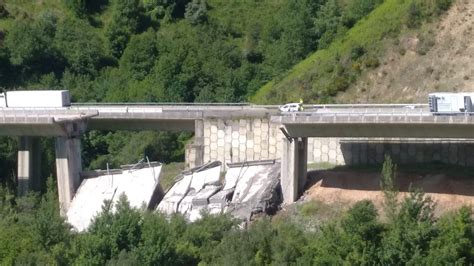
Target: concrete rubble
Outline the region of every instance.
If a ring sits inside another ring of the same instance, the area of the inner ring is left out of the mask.
[[[196,215],[196,206],[193,212],[193,198],[198,197],[202,197],[206,195],[206,191],[213,187],[220,187],[220,176],[221,162],[215,161],[216,162],[211,162],[184,172],[166,194],[165,196],[158,206],[157,210],[167,214],[170,214],[178,212],[183,214],[191,219],[191,213],[193,217],[199,217],[199,211]],[[203,199],[207,202],[207,197]]]
[[[177,180],[173,187],[168,191],[163,199],[158,206],[157,210],[167,214],[178,213],[185,215],[190,221],[194,221],[200,218],[202,211],[207,211],[212,214],[229,213],[235,217],[246,221],[250,220],[253,214],[261,212],[273,212],[281,202],[280,173],[280,163],[273,160],[265,160],[248,162],[228,164],[228,169],[223,180],[220,179],[221,162],[217,161],[212,162],[185,172]]]
[[[126,194],[131,206],[138,208],[145,207],[150,209],[154,209],[163,196],[163,191],[159,183],[159,179],[162,166],[160,163],[153,162],[151,163],[143,163],[130,166],[123,166],[124,169],[115,169],[107,171],[92,171],[83,173],[84,180],[82,182],[75,195],[67,212],[67,221],[78,231],[82,231],[86,230],[95,216],[102,211],[102,206],[105,200],[111,200],[114,204],[118,201],[120,194]]]
[[[248,221],[254,214],[263,212],[267,213],[274,212],[281,202],[280,171],[280,163],[273,160],[265,160],[230,164],[224,178],[221,173],[222,164],[219,160],[185,171],[177,178],[175,183],[165,194],[159,184],[159,180],[162,166],[158,163],[143,163],[107,171],[92,171],[83,173],[83,180],[72,201],[66,215],[69,223],[78,231],[86,230],[96,215],[101,212],[104,200],[109,200],[116,204],[121,194],[126,195],[132,207],[154,209],[166,214],[181,213],[191,222],[201,218],[202,212],[206,211],[213,214],[228,213],[241,220]]]
[[[253,214],[264,212],[275,212],[282,199],[281,197],[280,176],[280,163],[269,160],[259,163],[257,162],[244,163],[236,164],[235,167],[242,169],[242,173],[238,177],[233,196],[231,201],[225,210],[233,216],[245,220],[250,220]]]

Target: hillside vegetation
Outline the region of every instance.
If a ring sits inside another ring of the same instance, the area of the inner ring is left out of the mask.
[[[78,0],[26,1],[0,0],[0,86],[5,90],[22,89],[63,88],[70,89],[74,102],[235,102],[246,101],[260,87],[279,76],[317,49],[329,46],[341,31],[350,28],[382,2],[381,0],[317,0],[286,1],[258,0],[228,1],[220,0],[177,0],[173,1],[153,0],[102,0],[98,1]],[[105,168],[107,163],[112,167],[133,162],[147,156],[152,160],[167,162],[184,160],[184,145],[191,135],[150,132],[131,133],[119,132],[90,132],[83,139],[84,163],[87,168]],[[2,177],[11,176],[15,158],[16,140],[3,138],[6,148],[0,169]],[[45,145],[44,158],[50,158],[44,165],[52,165],[52,147]]]
[[[341,0],[299,1],[246,0],[242,1],[202,0],[191,1],[187,0],[165,1],[156,0],[110,1],[61,0],[51,1],[13,1],[3,0],[0,4],[3,11],[0,15],[0,28],[2,41],[0,57],[2,61],[0,85],[8,89],[17,87],[34,88],[49,87],[55,88],[64,87],[70,89],[75,101],[116,101],[227,102],[246,101],[256,90],[269,81],[276,78],[315,50],[329,46],[331,42],[380,4],[383,0],[361,0],[345,1]]]
[[[386,51],[380,58],[380,67],[366,72],[343,93],[337,95],[336,102],[347,103],[358,103],[362,102],[371,103],[392,103],[400,102],[425,103],[428,93],[438,91],[474,91],[474,66],[473,62],[474,54],[474,32],[473,28],[474,22],[474,1],[460,0],[453,3],[449,11],[438,20],[425,25],[418,30],[407,32],[387,45]]]
[[[4,90],[54,88],[69,88],[75,102],[228,102],[253,100],[265,104],[303,98],[307,101],[330,102],[344,99],[344,93],[362,100],[375,72],[390,67],[384,64],[394,51],[401,55],[396,60],[410,62],[400,57],[415,49],[419,55],[432,53],[430,38],[419,38],[431,28],[451,5],[450,0],[161,0],[0,0],[0,87]],[[366,200],[340,209],[321,202],[302,202],[289,207],[294,212],[280,212],[277,216],[260,218],[242,227],[242,223],[228,216],[204,214],[201,220],[191,223],[179,215],[166,216],[157,212],[132,208],[123,194],[116,205],[106,201],[86,232],[76,233],[60,214],[54,178],[49,178],[43,193],[31,193],[23,197],[15,197],[15,171],[18,141],[14,138],[0,137],[0,265],[405,265],[469,265],[474,263],[474,225],[472,207],[463,207],[436,218],[434,210],[436,204],[420,191],[412,191],[401,198],[394,184],[396,167],[387,156],[382,172],[380,182],[383,193],[383,216],[379,215],[374,203]],[[85,167],[94,168],[130,163],[144,157],[165,162],[183,161],[184,145],[192,135],[161,132],[105,132],[91,131],[81,139]],[[42,176],[48,176],[54,172],[54,139],[42,138]],[[165,168],[165,186],[170,185],[172,176],[181,169],[181,164],[171,164]],[[448,32],[450,24],[446,24],[439,32]],[[390,82],[390,87],[404,82]],[[473,47],[469,42],[462,42],[464,46]],[[396,47],[407,47],[405,52]],[[439,70],[433,67],[433,76]]]
[[[433,1],[419,0],[407,1],[393,0],[386,0],[371,13],[359,21],[353,28],[349,29],[342,27],[337,30],[337,38],[326,47],[318,50],[299,63],[290,70],[280,79],[273,80],[260,89],[252,99],[256,102],[265,103],[277,103],[302,98],[310,102],[333,102],[336,95],[347,90],[363,74],[380,66],[381,62],[380,58],[386,53],[388,45],[397,40],[399,36],[420,27],[427,21],[431,21],[450,7],[452,1],[440,0]],[[357,99],[365,99],[363,93],[356,96]],[[342,24],[341,18],[336,17],[337,23]],[[396,78],[404,79],[400,75]]]
[[[226,1],[222,0],[80,0],[23,1],[0,0],[0,86],[1,90],[28,89],[70,89],[74,102],[234,102],[279,103],[303,98],[307,102],[362,101],[371,93],[364,93],[374,86],[370,81],[371,72],[384,68],[385,58],[402,36],[423,32],[427,26],[433,24],[444,11],[450,8],[452,0],[292,0],[285,1],[257,0]],[[150,159],[164,162],[183,161],[184,147],[191,135],[162,132],[90,132],[83,138],[84,164],[87,168],[105,168],[108,162],[111,167],[136,161],[146,156]],[[15,163],[16,139],[2,138],[0,178],[11,177]],[[53,167],[51,140],[44,140],[43,158],[46,176]],[[431,45],[429,34],[420,41],[419,50],[426,53]],[[434,73],[435,79],[443,75],[433,67],[427,67],[425,71]],[[349,90],[355,98],[340,93]],[[395,90],[377,95],[398,94]],[[440,89],[448,87],[440,83],[435,85]],[[463,80],[469,80],[471,73],[466,73]],[[403,79],[394,75],[389,80]],[[382,80],[387,70],[381,70]],[[372,102],[377,96],[371,95]]]
[[[441,217],[434,217],[435,203],[421,192],[414,191],[400,199],[394,185],[394,166],[388,157],[382,171],[381,186],[384,192],[384,207],[385,219],[381,219],[373,203],[366,200],[347,207],[345,211],[338,212],[330,205],[320,202],[309,202],[294,206],[296,211],[271,218],[266,217],[250,223],[245,230],[238,226],[239,222],[226,215],[214,215],[204,214],[202,219],[192,223],[187,222],[181,215],[166,216],[159,213],[131,208],[125,196],[121,195],[116,205],[112,206],[110,201],[104,202],[102,212],[94,218],[88,230],[82,233],[75,233],[59,214],[57,198],[52,179],[48,182],[49,188],[43,197],[32,195],[16,199],[9,190],[0,187],[0,264],[6,265],[249,265],[468,265],[474,263],[474,225],[471,208],[465,207],[448,213]]]

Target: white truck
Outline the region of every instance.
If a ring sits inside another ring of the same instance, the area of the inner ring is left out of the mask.
[[[433,93],[429,94],[428,98],[429,108],[430,112],[437,115],[449,114],[453,115],[465,113],[474,113],[474,108],[472,104],[474,100],[474,92],[464,92],[456,93],[440,92],[438,93]]]
[[[4,93],[0,93],[0,108],[48,108],[67,107],[71,105],[69,90],[35,90],[33,91],[9,91]]]

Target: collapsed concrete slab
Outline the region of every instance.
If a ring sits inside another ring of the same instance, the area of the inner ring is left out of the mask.
[[[190,221],[194,221],[200,218],[203,211],[206,211],[212,214],[230,213],[234,216],[243,220],[249,220],[253,214],[260,212],[270,212],[278,207],[281,202],[280,171],[280,163],[273,160],[266,160],[262,161],[257,161],[228,164],[228,170],[226,173],[223,186],[219,180],[220,162],[213,167],[204,164],[204,169],[197,171],[196,168],[182,174],[183,175],[168,192],[158,207],[158,210],[168,214],[177,212],[186,216]],[[186,186],[188,187],[187,192],[183,192]]]
[[[242,174],[239,176],[233,195],[232,200],[224,211],[237,218],[248,221],[254,214],[263,212],[268,213],[275,212],[282,199],[281,195],[280,178],[280,163],[273,160],[268,160],[264,161],[243,163],[234,166],[243,168]]]
[[[235,188],[239,180],[248,173],[249,162],[244,163],[238,163],[228,164],[228,169],[225,175],[224,185],[223,189],[211,197],[209,199],[209,204],[207,208],[211,214],[219,214],[224,212],[224,210],[229,204],[232,200],[234,193]]]
[[[159,163],[154,162],[152,163],[132,165],[133,169],[129,166],[124,166],[125,169],[115,169],[108,171],[96,171],[84,172],[84,178],[72,201],[69,209],[67,213],[67,221],[78,231],[82,231],[86,230],[95,216],[102,211],[102,207],[104,200],[110,200],[115,203],[122,193],[126,195],[132,207],[140,208],[145,207],[150,209],[154,209],[163,196],[163,191],[159,183],[162,165]]]
[[[220,186],[220,176],[221,162],[215,161],[216,162],[211,162],[199,167],[194,168],[184,172],[181,176],[166,194],[165,196],[158,206],[157,210],[166,214],[170,214],[178,212],[188,216],[192,210],[192,202],[194,197],[207,186]]]

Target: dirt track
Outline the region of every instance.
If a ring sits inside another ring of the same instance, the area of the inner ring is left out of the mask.
[[[380,189],[380,173],[327,170],[321,171],[313,171],[309,173],[307,188],[305,195],[305,199],[318,200],[329,203],[338,203],[345,202],[349,204],[365,199],[371,200],[378,208],[382,208],[383,194]],[[404,197],[407,193],[411,183],[413,188],[420,188],[437,203],[435,213],[438,215],[445,212],[457,209],[464,205],[474,206],[474,178],[449,176],[442,174],[432,175],[402,174],[398,173],[396,184],[400,192],[400,197]]]

